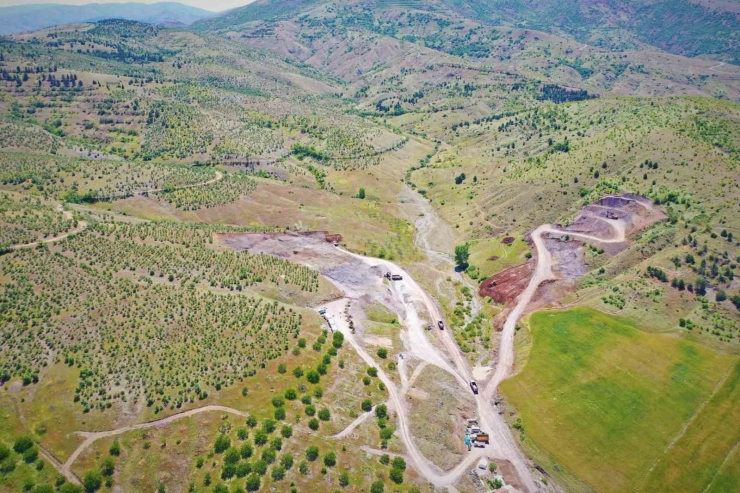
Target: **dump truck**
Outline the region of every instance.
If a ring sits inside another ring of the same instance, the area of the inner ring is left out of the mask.
[[[391,280],[394,281],[399,281],[403,279],[402,275],[394,274],[391,276]]]
[[[438,322],[438,326],[440,330],[444,330],[444,324],[442,320],[439,320]]]
[[[473,393],[477,395],[479,393],[479,389],[477,384],[475,381],[471,381],[470,384],[471,389],[473,392]]]
[[[489,437],[488,433],[481,431],[475,435],[475,442],[489,444],[490,437]]]

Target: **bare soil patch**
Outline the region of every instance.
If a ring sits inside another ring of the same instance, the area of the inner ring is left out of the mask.
[[[528,284],[535,265],[531,262],[528,263],[507,269],[485,280],[481,285],[479,289],[479,295],[482,297],[488,296],[498,303],[508,303],[515,300]]]

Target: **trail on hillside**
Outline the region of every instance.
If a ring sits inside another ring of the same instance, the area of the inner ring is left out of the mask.
[[[161,426],[177,421],[181,419],[205,412],[220,411],[248,418],[249,414],[234,408],[217,405],[208,405],[203,407],[188,410],[153,421],[131,425],[111,430],[95,432],[78,431],[74,434],[85,437],[85,441],[75,450],[61,467],[65,476],[74,476],[71,467],[81,453],[96,441],[102,438],[110,437],[120,435],[127,432]]]

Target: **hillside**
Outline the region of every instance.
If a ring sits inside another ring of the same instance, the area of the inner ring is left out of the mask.
[[[125,3],[101,4],[93,3],[84,5],[32,4],[0,7],[0,34],[4,35],[9,34],[36,30],[52,26],[88,22],[94,22],[105,19],[122,19],[143,22],[152,24],[181,25],[187,25],[199,20],[216,15],[216,13],[174,2],[162,2],[149,4],[129,2]]]
[[[475,492],[508,488],[521,492],[733,491],[738,483],[737,436],[733,423],[740,356],[740,66],[734,64],[733,2],[677,2],[662,27],[656,19],[666,2],[548,2],[406,1],[262,1],[180,28],[128,19],[106,19],[50,26],[0,39],[0,491],[232,491]],[[694,23],[676,38],[672,21],[686,23]]]

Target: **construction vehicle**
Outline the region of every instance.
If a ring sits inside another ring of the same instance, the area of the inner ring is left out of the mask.
[[[402,275],[394,274],[391,276],[391,280],[394,281],[399,281],[403,279]]]
[[[471,389],[473,392],[473,393],[477,395],[479,393],[479,389],[476,382],[475,381],[471,381],[470,384]]]
[[[320,309],[319,307],[318,313],[323,316],[324,315],[326,314],[327,310],[327,308],[325,307],[321,307]]]
[[[475,441],[478,443],[482,443],[489,444],[490,438],[488,434],[488,433],[481,431],[475,435]]]
[[[391,274],[390,272],[386,272],[384,276],[386,278],[389,280],[391,280]]]
[[[439,320],[438,322],[438,326],[440,330],[444,330],[444,324],[442,320]]]

